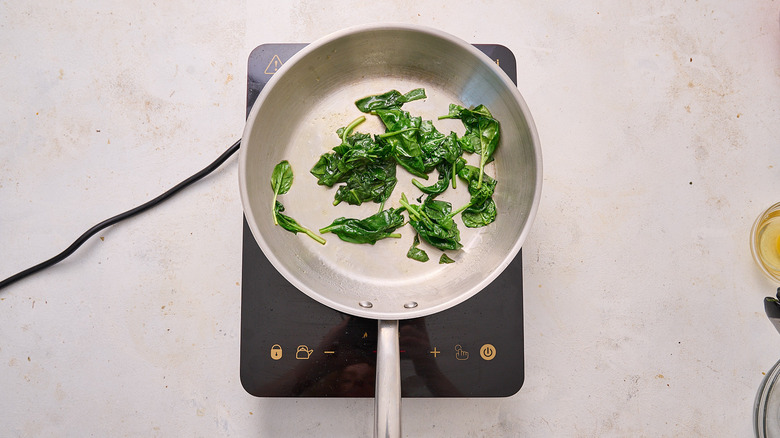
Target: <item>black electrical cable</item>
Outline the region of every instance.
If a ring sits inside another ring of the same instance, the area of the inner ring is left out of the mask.
[[[74,252],[93,235],[107,227],[145,211],[159,204],[172,196],[184,188],[201,179],[215,170],[239,149],[241,140],[238,140],[213,162],[206,167],[155,198],[139,206],[105,220],[92,227],[84,233],[66,249],[59,254],[47,260],[14,275],[4,280],[0,281],[0,290],[26,277],[56,264],[68,257]]]

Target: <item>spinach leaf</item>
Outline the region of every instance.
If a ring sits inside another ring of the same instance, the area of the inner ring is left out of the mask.
[[[386,132],[376,137],[379,141],[388,144],[391,148],[391,153],[396,162],[413,174],[424,179],[428,178],[423,158],[423,153],[417,138],[417,132],[420,128],[422,121],[421,117],[412,117],[408,112],[398,109],[381,109],[374,112],[382,121],[386,128]]]
[[[418,132],[418,137],[423,157],[424,168],[426,172],[430,172],[443,160],[443,156],[447,153],[447,148],[443,146],[446,136],[438,131],[430,120],[426,120],[421,122],[420,128]]]
[[[283,228],[295,234],[301,231],[319,243],[324,245],[327,242],[322,238],[307,228],[302,226],[294,219],[280,212],[284,211],[284,206],[276,200],[274,208],[274,212],[275,222]]]
[[[423,160],[426,172],[429,172],[441,164],[446,163],[453,164],[456,160],[462,156],[463,150],[457,138],[457,135],[453,132],[446,136],[438,131],[430,120],[422,121],[418,135],[419,141],[423,156]]]
[[[422,205],[414,205],[410,204],[404,193],[402,194],[400,203],[409,213],[409,222],[423,240],[435,247],[444,250],[456,250],[462,247],[460,240],[460,235],[456,224],[452,218],[451,209],[451,205],[449,202],[436,200],[428,197]]]
[[[378,142],[370,135],[358,132],[352,133],[355,127],[364,121],[365,117],[361,116],[346,127],[338,128],[337,133],[341,139],[341,144],[333,148],[332,152],[321,155],[318,161],[310,171],[318,180],[318,184],[330,187],[339,183],[347,183],[339,187],[334,197],[334,206],[344,201],[354,205],[359,205],[367,201],[372,201],[382,204],[389,197],[397,182],[395,162],[391,154],[392,149],[390,145]]]
[[[427,217],[436,222],[440,223],[450,219],[451,218],[452,206],[450,202],[433,199],[429,197],[422,204],[422,211]]]
[[[283,160],[274,167],[271,178],[271,187],[274,192],[274,196],[272,200],[272,209],[275,207],[278,195],[287,193],[290,189],[293,181],[293,173],[290,165],[287,160]],[[274,223],[277,224],[277,219],[274,213]]]
[[[437,182],[429,186],[425,186],[417,180],[413,178],[412,183],[425,194],[435,196],[441,194],[448,188],[452,175],[452,167],[448,165],[438,169],[438,178]]]
[[[343,201],[353,205],[359,205],[367,201],[373,201],[378,203],[382,203],[388,199],[397,183],[395,162],[390,160],[385,160],[374,163],[370,163],[363,166],[350,173],[344,185],[340,185],[335,195],[334,206]]]
[[[464,151],[476,153],[480,155],[480,164],[479,169],[483,172],[485,164],[491,161],[498,144],[500,136],[500,123],[494,119],[489,111],[484,105],[480,105],[472,109],[467,109],[458,105],[450,104],[449,109],[449,113],[445,116],[439,117],[439,119],[460,119],[466,128],[466,132],[463,137],[459,139],[459,143]],[[482,186],[482,173],[479,173],[478,186]]]
[[[495,221],[497,214],[496,204],[492,198],[488,198],[484,203],[466,208],[461,214],[461,218],[465,226],[471,228],[477,228],[485,226]]]
[[[497,181],[483,172],[480,172],[480,169],[470,165],[464,165],[459,171],[458,176],[468,183],[468,190],[471,195],[471,204],[473,205],[480,204],[493,195],[497,182]],[[479,180],[483,180],[483,185],[479,185]]]
[[[420,244],[419,234],[415,234],[412,246],[409,249],[407,253],[407,257],[414,260],[422,262],[428,262],[429,258],[428,254],[422,249],[417,246]]]
[[[362,133],[356,133],[344,139],[340,145],[333,148],[334,152],[340,157],[339,168],[342,172],[346,172],[364,165],[371,164],[378,160],[391,159],[391,149],[388,145],[377,142],[371,135]]]
[[[426,98],[425,89],[419,88],[410,91],[403,95],[395,89],[382,94],[370,96],[357,100],[355,104],[361,112],[368,113],[380,109],[395,109],[399,108],[405,103],[416,100]]]
[[[429,186],[425,186],[413,178],[412,183],[424,193],[434,197],[442,193],[447,189],[451,180],[454,189],[456,186],[454,175],[462,169],[466,162],[464,158],[459,158],[451,164],[445,160],[436,167],[438,174],[438,178],[437,182]]]
[[[448,114],[444,116],[441,116],[437,119],[461,119],[464,125],[473,125],[482,117],[488,117],[492,118],[492,115],[484,105],[479,105],[470,110],[456,104],[450,104]]]
[[[366,151],[371,148],[374,142],[369,135],[357,133],[354,135],[350,135],[355,128],[365,121],[365,116],[360,116],[348,125],[337,130],[337,134],[341,140],[341,144],[333,148],[333,152],[322,154],[317,162],[309,172],[318,179],[318,184],[332,187],[334,184],[346,181],[348,174],[352,169],[360,164],[360,157],[365,156],[367,160],[370,154]],[[353,149],[363,150],[363,154],[357,153],[352,154],[357,156],[354,158],[349,157],[345,160],[343,156]]]
[[[373,245],[378,240],[389,237],[397,238],[402,236],[394,231],[405,223],[405,219],[401,213],[403,209],[395,209],[391,208],[377,213],[364,219],[355,219],[342,217],[335,220],[329,225],[320,229],[320,233],[326,233],[330,232],[335,234],[342,240],[353,243],[368,243]]]
[[[334,152],[329,152],[331,153],[322,154],[317,162],[309,172],[318,179],[318,184],[330,187],[340,182],[344,182],[347,177],[347,171],[342,171],[339,166],[342,157]]]
[[[497,181],[486,174],[481,175],[482,184],[480,187],[480,169],[466,164],[457,175],[468,183],[468,190],[471,195],[470,202],[457,210],[452,214],[455,215],[461,212],[461,217],[465,226],[472,228],[476,228],[485,226],[495,221],[497,214],[496,204],[492,198]]]
[[[440,256],[439,264],[448,264],[456,262],[445,253],[442,253],[441,258]]]

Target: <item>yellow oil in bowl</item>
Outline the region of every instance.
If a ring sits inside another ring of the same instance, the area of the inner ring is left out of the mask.
[[[751,251],[756,262],[765,274],[774,280],[780,282],[780,202],[769,208],[758,217],[751,231]]]

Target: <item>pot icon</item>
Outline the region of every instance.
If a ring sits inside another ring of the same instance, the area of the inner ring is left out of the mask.
[[[299,345],[296,350],[296,359],[303,360],[308,360],[313,352],[313,350],[308,348],[306,345]]]

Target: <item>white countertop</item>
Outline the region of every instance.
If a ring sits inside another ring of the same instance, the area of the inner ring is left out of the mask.
[[[349,25],[379,21],[407,22],[433,26],[474,43],[499,43],[513,50],[518,62],[518,87],[533,113],[543,148],[544,184],[540,210],[524,249],[525,384],[518,394],[504,399],[404,400],[405,436],[751,437],[753,399],[764,373],[780,358],[780,336],[764,316],[762,300],[778,287],[763,277],[751,258],[747,239],[754,218],[765,208],[780,200],[780,33],[778,1],[598,2],[397,2],[391,7],[372,2],[76,2],[5,2],[0,12],[0,279],[60,252],[91,225],[152,198],[209,163],[241,136],[244,121],[247,54],[259,44],[274,42],[307,42]],[[245,393],[238,378],[242,223],[235,157],[218,171],[154,210],[103,231],[63,263],[0,291],[0,422],[3,436],[168,436],[359,437],[370,435],[374,403],[368,399],[259,399]]]

